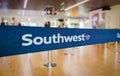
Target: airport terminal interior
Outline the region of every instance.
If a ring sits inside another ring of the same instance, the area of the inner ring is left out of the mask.
[[[89,29],[120,29],[120,0],[0,0],[0,26],[18,26],[23,27],[21,26],[34,27],[39,27],[60,28],[60,29],[64,28]],[[51,50],[40,52],[39,52],[17,55],[0,57],[0,76],[120,76],[120,41],[115,42],[102,43],[98,44],[90,45],[74,47]]]

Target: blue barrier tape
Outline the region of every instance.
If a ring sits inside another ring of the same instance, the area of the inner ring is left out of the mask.
[[[50,28],[34,27],[30,27],[12,26],[0,26],[0,57],[7,56],[23,54],[30,53],[45,51],[57,49],[73,47],[80,46],[96,44],[109,42],[120,41],[120,30],[107,30],[89,29],[77,29],[59,28]]]

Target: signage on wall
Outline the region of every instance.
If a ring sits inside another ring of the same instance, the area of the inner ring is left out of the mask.
[[[54,7],[48,7],[46,8],[45,9],[46,15],[56,15],[57,13],[57,9]]]
[[[93,29],[96,29],[98,25],[99,21],[99,13],[94,13],[92,16],[92,25]]]
[[[78,7],[73,7],[75,8],[72,8],[70,13],[72,17],[73,16],[77,16],[78,14]]]
[[[63,1],[60,5],[60,10],[63,11],[65,10],[65,3]]]
[[[105,21],[104,23],[105,19],[105,12],[101,9],[100,9],[90,12],[90,16],[89,14],[91,21],[91,25],[93,29],[104,29],[105,27]]]
[[[59,49],[63,48],[67,48],[79,46],[91,45],[96,44],[103,43],[107,42],[120,41],[120,30],[107,30],[89,29],[77,29],[59,28],[50,28],[34,27],[30,27],[12,26],[0,26],[0,57],[7,56],[23,54],[30,53],[45,51]]]

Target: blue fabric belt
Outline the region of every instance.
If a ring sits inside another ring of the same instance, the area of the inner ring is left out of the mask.
[[[59,49],[63,48],[67,48],[79,46],[89,45],[103,43],[109,42],[120,41],[120,30],[114,29],[116,30],[110,29],[112,30],[106,29],[107,30],[89,29],[80,29],[56,28],[49,28],[35,27],[11,26],[0,26],[0,57],[7,56],[23,54],[30,53],[45,51]]]

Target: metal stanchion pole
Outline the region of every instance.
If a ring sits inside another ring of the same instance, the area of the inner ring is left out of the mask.
[[[104,48],[104,62],[106,65],[107,57],[107,43],[105,43]]]
[[[52,51],[48,51],[47,54],[48,52],[48,63],[44,64],[44,66],[49,67],[55,67],[56,65],[56,63],[53,63],[52,60]]]
[[[51,66],[54,67],[56,66],[56,63],[53,63],[52,60],[52,51],[50,51],[51,53]]]
[[[107,44],[105,42],[105,47],[104,49],[106,52],[107,48]]]
[[[65,51],[64,55],[73,55],[71,52],[71,48],[66,48],[66,53]]]
[[[118,45],[118,44],[117,40],[115,43],[116,49],[116,56],[115,59],[116,57],[116,62],[120,62],[119,57]]]
[[[75,47],[74,50],[74,54],[77,55],[77,47]]]

